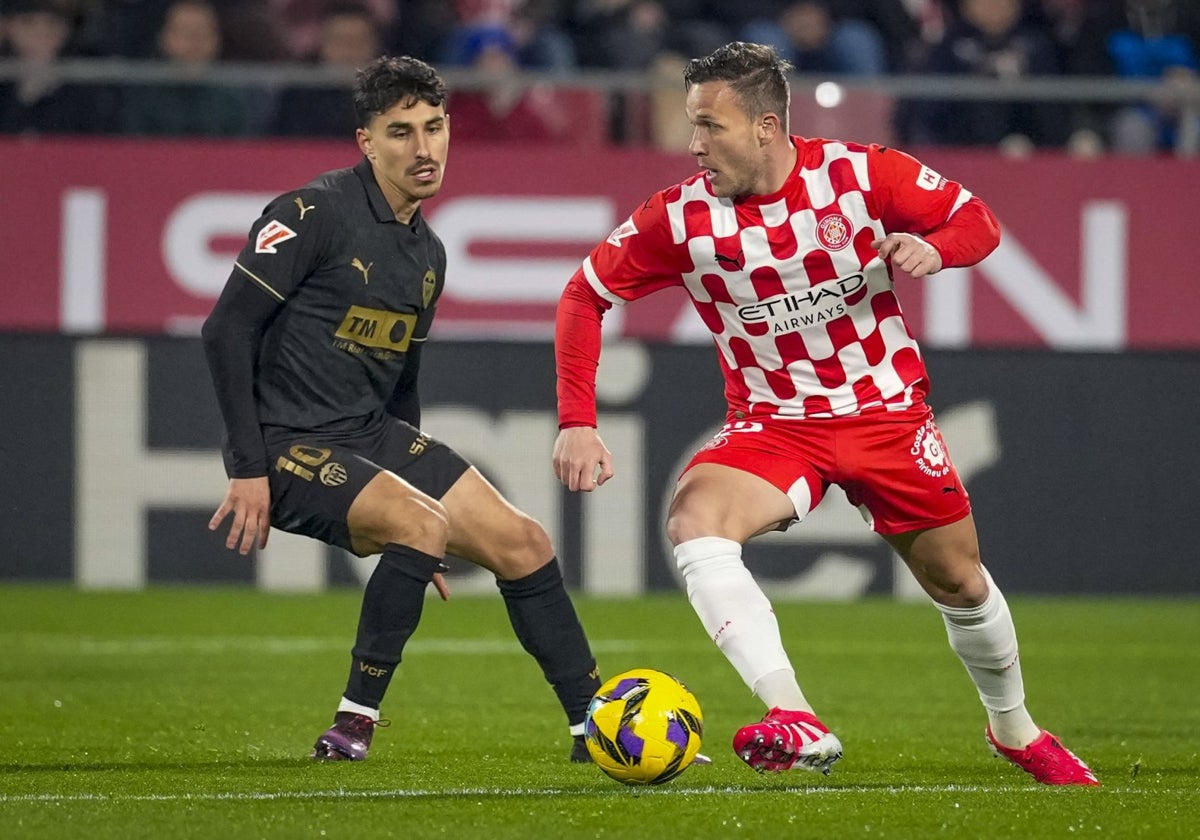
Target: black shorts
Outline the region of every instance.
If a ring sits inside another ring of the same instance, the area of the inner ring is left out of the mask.
[[[471,465],[454,450],[399,419],[388,418],[362,434],[350,436],[275,430],[265,435],[270,466],[271,525],[285,531],[305,535],[353,552],[347,520],[349,509],[364,487],[382,471],[390,471],[433,499],[440,499]]]

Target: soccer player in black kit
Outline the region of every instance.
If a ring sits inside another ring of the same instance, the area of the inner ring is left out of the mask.
[[[540,524],[513,506],[455,451],[421,431],[418,382],[421,348],[427,338],[447,271],[444,247],[425,222],[419,205],[440,191],[450,137],[444,83],[431,67],[413,58],[383,57],[359,71],[353,95],[362,160],[354,167],[321,174],[307,186],[274,199],[256,223],[201,334],[226,429],[227,494],[208,526],[215,530],[232,514],[226,545],[243,553],[266,545],[270,526],[318,539],[360,555],[382,554],[366,586],[348,680],[332,726],[316,740],[313,759],[362,760],[367,754],[384,696],[405,644],[418,625],[428,584],[449,597],[441,574],[448,551],[494,572],[517,638],[539,663],[569,719],[572,761],[589,761],[581,735],[588,702],[600,684],[594,658],[567,592],[548,536]]]

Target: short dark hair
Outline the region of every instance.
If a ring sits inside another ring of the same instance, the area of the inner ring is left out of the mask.
[[[790,88],[787,76],[793,67],[787,60],[780,58],[771,46],[735,41],[721,47],[706,57],[693,59],[686,64],[684,72],[685,90],[701,82],[718,81],[728,82],[743,110],[753,119],[767,112],[776,113],[787,128],[790,97]]]
[[[374,116],[383,113],[398,103],[407,108],[421,101],[433,106],[443,105],[446,101],[446,90],[444,81],[432,67],[421,60],[407,56],[398,57],[382,56],[358,71],[353,94],[353,103],[359,127],[366,127]]]

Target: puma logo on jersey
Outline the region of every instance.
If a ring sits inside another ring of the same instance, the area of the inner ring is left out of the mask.
[[[365,266],[359,258],[355,257],[351,262],[351,266],[355,268],[362,273],[365,285],[369,283],[369,271],[373,266],[373,262],[369,263]]]
[[[714,253],[714,258],[724,269],[740,271],[744,269],[744,250],[739,250],[735,257],[731,257],[718,253]]]
[[[272,220],[260,230],[256,238],[255,253],[274,254],[278,252],[276,246],[297,236],[293,230],[276,220]]]
[[[305,206],[301,198],[298,196],[294,198],[294,202],[299,209],[300,217],[299,217],[302,222],[306,213],[311,210],[315,209],[315,205]]]

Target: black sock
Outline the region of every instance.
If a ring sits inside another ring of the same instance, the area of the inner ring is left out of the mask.
[[[564,585],[557,558],[552,558],[544,567],[523,578],[510,581],[497,579],[497,584],[504,598],[511,623],[521,644],[538,662],[547,680],[553,688],[572,726],[583,723],[589,702],[600,685],[597,667],[586,637]]]
[[[411,547],[389,543],[365,588],[355,646],[352,651],[353,660],[345,694],[346,699],[367,707],[379,708],[406,643],[418,626],[424,604],[425,592],[435,573],[446,568],[441,560]]]

